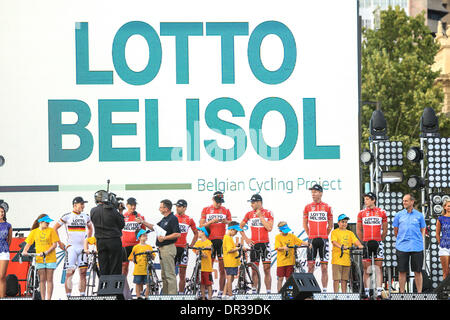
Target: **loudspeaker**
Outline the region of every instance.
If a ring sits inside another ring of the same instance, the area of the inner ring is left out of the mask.
[[[314,293],[321,293],[321,290],[313,274],[311,273],[293,273],[288,279],[281,289],[280,292],[283,300],[302,300],[313,297]]]
[[[118,300],[131,300],[131,292],[128,285],[127,280],[125,275],[102,275],[99,279],[99,283],[98,287],[97,296],[110,296],[115,295]]]
[[[440,300],[450,300],[450,276],[447,276],[439,285],[434,291],[437,294],[437,298]]]

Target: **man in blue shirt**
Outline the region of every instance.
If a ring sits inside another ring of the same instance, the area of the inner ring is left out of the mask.
[[[394,233],[397,239],[396,244],[399,278],[400,293],[405,293],[406,275],[409,269],[409,265],[411,261],[411,269],[414,273],[416,287],[418,293],[422,293],[422,285],[423,281],[422,276],[422,271],[424,256],[423,252],[424,248],[423,244],[426,224],[422,213],[414,209],[415,197],[411,194],[406,194],[403,198],[403,203],[404,209],[398,212],[393,221]]]

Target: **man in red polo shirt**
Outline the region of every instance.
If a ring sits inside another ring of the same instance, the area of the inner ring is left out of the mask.
[[[124,253],[123,252],[122,267],[122,275],[128,275],[129,263],[128,258],[134,246],[140,242],[136,238],[135,231],[139,229],[145,229],[146,227],[143,223],[145,219],[142,215],[136,212],[136,208],[137,204],[136,199],[131,197],[127,201],[126,207],[128,211],[123,214],[125,222],[125,226],[122,230],[122,245]]]
[[[363,259],[364,275],[364,280],[366,293],[367,297],[369,293],[368,277],[369,279],[368,268],[372,265],[371,258],[372,252],[374,255],[374,261],[377,278],[377,297],[381,298],[382,290],[382,274],[381,270],[384,257],[384,251],[383,242],[387,234],[387,216],[385,211],[375,206],[376,200],[376,195],[371,192],[364,195],[364,199],[365,209],[359,212],[357,219],[356,231],[358,238],[362,239],[364,247]]]
[[[308,270],[309,273],[313,273],[315,268],[315,263],[317,255],[319,253],[322,274],[321,279],[323,292],[327,292],[328,278],[329,246],[329,241],[328,237],[333,227],[333,216],[331,207],[322,201],[323,189],[320,185],[316,184],[311,189],[310,187],[313,202],[305,206],[303,214],[303,227],[308,236],[309,241],[311,245],[307,250]]]
[[[179,282],[179,294],[183,294],[185,289],[186,277],[186,270],[188,262],[188,254],[189,250],[186,248],[188,231],[191,229],[194,235],[192,240],[190,246],[194,246],[194,245],[198,238],[198,231],[195,223],[193,219],[186,214],[187,205],[187,201],[180,199],[175,203],[176,209],[176,213],[175,215],[178,219],[181,236],[177,240],[175,244],[177,251],[175,258],[175,265],[178,266]]]
[[[218,191],[213,194],[212,205],[203,209],[201,215],[199,226],[202,227],[208,226],[211,232],[209,238],[212,243],[212,264],[217,256],[219,263],[219,285],[218,298],[221,298],[225,285],[226,279],[222,253],[223,238],[226,232],[226,227],[232,220],[230,211],[222,205],[224,202],[224,196],[222,192]]]
[[[254,263],[259,267],[260,260],[262,259],[265,278],[264,279],[267,293],[271,293],[271,284],[272,280],[270,272],[271,262],[271,252],[269,240],[269,232],[272,231],[274,219],[273,215],[271,211],[263,208],[262,203],[262,197],[258,194],[254,194],[249,201],[253,210],[247,213],[240,224],[241,230],[248,223],[250,224],[251,238],[248,238],[243,231],[241,233],[244,241],[258,251],[251,251],[250,257],[250,261]],[[253,276],[254,285],[257,285],[257,276]],[[256,292],[255,287],[252,292]]]

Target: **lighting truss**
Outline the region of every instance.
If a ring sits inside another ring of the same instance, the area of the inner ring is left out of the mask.
[[[397,259],[395,246],[396,242],[396,238],[394,234],[393,227],[393,221],[395,216],[397,212],[403,209],[402,200],[404,195],[400,192],[379,192],[377,196],[378,208],[385,210],[387,216],[388,222],[388,231],[384,243],[384,265],[387,267],[397,267],[398,264]]]

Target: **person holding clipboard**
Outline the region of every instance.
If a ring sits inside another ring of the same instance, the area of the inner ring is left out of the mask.
[[[159,248],[160,254],[161,274],[163,285],[162,294],[177,294],[177,283],[175,269],[175,258],[177,250],[176,249],[175,243],[181,234],[178,220],[171,210],[172,210],[172,201],[165,199],[160,202],[159,212],[164,216],[161,221],[155,225],[151,224],[147,224],[147,227],[151,230],[156,232],[157,238],[156,244]]]

